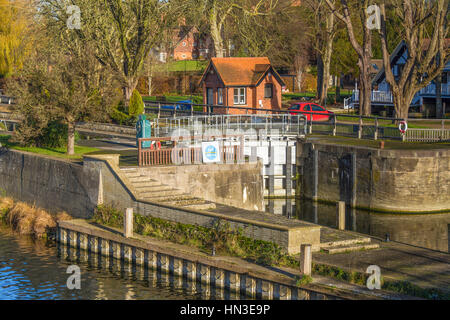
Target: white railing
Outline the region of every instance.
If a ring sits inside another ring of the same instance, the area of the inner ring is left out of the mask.
[[[12,97],[4,96],[5,95],[0,95],[0,104],[9,104],[9,105],[14,103],[14,101]]]
[[[433,95],[437,94],[436,93],[436,85],[432,83],[433,84],[430,84],[426,87],[420,90],[420,94]],[[450,84],[441,84],[441,94],[444,95],[450,95]]]
[[[292,135],[306,135],[307,131],[308,123],[306,116],[302,114],[294,115],[289,114],[271,115],[243,115],[221,115],[199,116],[155,119],[154,130],[155,134],[160,137],[171,135],[174,130],[181,129],[186,130],[190,132],[194,132],[194,135],[200,134],[202,130],[213,130],[224,133],[234,130],[241,132],[246,132],[250,129],[257,131],[264,130],[267,134]]]
[[[450,129],[408,129],[406,132],[405,140],[413,142],[413,141],[418,142],[433,142],[446,141],[450,141]]]
[[[371,91],[371,101],[374,102],[379,102],[392,103],[393,101],[393,97],[391,92],[387,91]],[[354,103],[355,102],[359,102],[359,90],[353,90],[352,95]]]

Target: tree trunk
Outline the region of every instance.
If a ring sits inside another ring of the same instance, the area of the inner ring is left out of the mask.
[[[125,101],[125,105],[128,105],[132,95],[133,90],[136,88],[138,81],[134,77],[129,79],[128,79],[126,84],[123,88],[123,92]]]
[[[316,98],[319,99],[322,97],[322,93],[324,77],[324,69],[322,57],[318,52],[317,54],[317,93]]]
[[[150,74],[148,77],[148,95],[151,96],[152,94],[152,77]]]
[[[405,94],[400,90],[392,90],[393,99],[395,110],[395,118],[399,118],[404,120],[408,120],[408,115],[409,107],[412,101],[414,95],[409,94]]]
[[[435,84],[436,82],[436,118],[438,118],[439,119],[442,115],[442,118],[445,118],[445,115],[443,115],[442,93],[441,90],[441,75],[439,75],[436,79]]]
[[[211,36],[214,42],[215,54],[216,57],[223,58],[223,53],[224,49],[222,36],[221,31],[221,25],[218,25],[216,8],[214,6],[210,14],[210,20]]]
[[[297,88],[298,92],[301,92],[302,86],[301,88],[302,81],[302,77],[303,73],[302,69],[298,68],[300,69],[297,69],[297,78],[296,76],[297,84]],[[293,90],[294,93],[296,91],[294,87]]]
[[[370,74],[370,58],[367,56],[362,59],[360,56],[358,63],[360,71],[359,81],[360,85],[359,93],[360,115],[369,116],[371,115],[371,96],[372,86]]]
[[[319,100],[319,104],[324,105],[328,104],[327,103],[327,98],[329,85],[330,75],[331,52],[332,51],[327,49],[326,52],[323,63],[323,77],[321,93]]]
[[[74,149],[75,145],[75,125],[74,121],[68,121],[67,125],[68,127],[68,135],[67,150],[67,154],[70,155],[74,155],[75,153]]]
[[[341,95],[341,90],[340,92],[341,86],[341,77],[340,75],[336,77],[336,90],[335,99],[336,101],[340,101]]]

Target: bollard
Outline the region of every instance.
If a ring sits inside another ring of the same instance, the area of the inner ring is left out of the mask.
[[[133,208],[127,208],[126,211],[124,219],[124,236],[127,238],[129,238],[133,236]]]
[[[340,230],[345,230],[345,202],[343,201],[339,201],[337,204],[337,213],[336,217],[337,221],[337,228]]]
[[[311,275],[312,267],[312,255],[311,244],[301,244],[300,251],[300,270],[303,275]]]

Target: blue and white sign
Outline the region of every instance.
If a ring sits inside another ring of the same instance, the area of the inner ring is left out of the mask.
[[[218,141],[215,141],[211,142],[202,142],[202,148],[203,162],[206,163],[213,163],[220,162],[220,154],[219,143]]]

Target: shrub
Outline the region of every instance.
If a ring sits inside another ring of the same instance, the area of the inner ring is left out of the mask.
[[[43,133],[41,135],[38,139],[36,144],[40,147],[59,148],[67,146],[68,136],[68,128],[66,124],[61,123],[57,121],[51,121],[47,127],[43,129]],[[75,131],[75,141],[79,140],[79,134]]]
[[[144,112],[144,103],[142,98],[138,91],[136,90],[137,89],[133,90],[131,98],[129,103],[128,114],[131,116],[137,117],[138,116]]]

